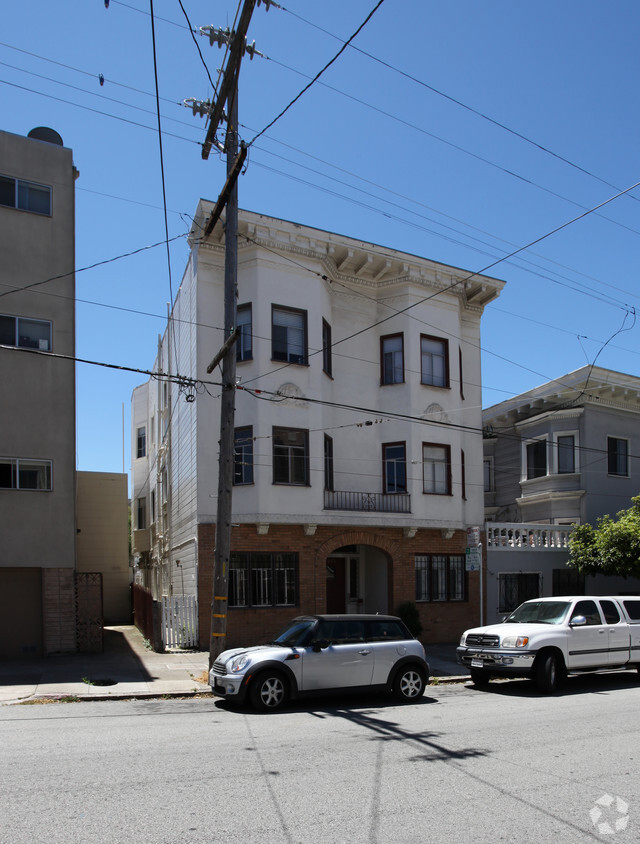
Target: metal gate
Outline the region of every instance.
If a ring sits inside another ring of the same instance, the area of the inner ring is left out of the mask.
[[[76,572],[76,632],[77,650],[81,652],[103,652],[103,600],[102,573]]]
[[[162,606],[162,637],[165,647],[184,648],[191,648],[196,647],[198,640],[198,623],[197,604],[195,596],[177,596],[171,597],[165,596],[161,598]]]

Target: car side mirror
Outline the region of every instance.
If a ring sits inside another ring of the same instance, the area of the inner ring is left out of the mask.
[[[570,627],[585,626],[587,622],[585,615],[577,615],[572,618],[569,625]]]
[[[324,649],[326,649],[329,645],[328,640],[324,639],[313,641],[312,646],[313,651],[317,653]]]

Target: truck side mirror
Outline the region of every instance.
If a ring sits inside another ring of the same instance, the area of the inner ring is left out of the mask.
[[[577,615],[572,618],[569,625],[570,627],[585,626],[587,622],[585,615]]]

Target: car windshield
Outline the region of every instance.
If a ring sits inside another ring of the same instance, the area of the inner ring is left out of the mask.
[[[561,623],[567,613],[570,603],[565,601],[529,601],[522,604],[510,615],[505,619],[505,623],[536,623],[557,624]]]
[[[271,643],[287,647],[292,647],[296,646],[301,647],[306,645],[311,638],[311,634],[317,623],[316,619],[296,619],[285,626]]]

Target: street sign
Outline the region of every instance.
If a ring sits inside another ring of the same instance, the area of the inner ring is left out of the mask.
[[[482,551],[480,547],[466,548],[466,566],[465,564],[466,571],[480,571],[482,560]]]

